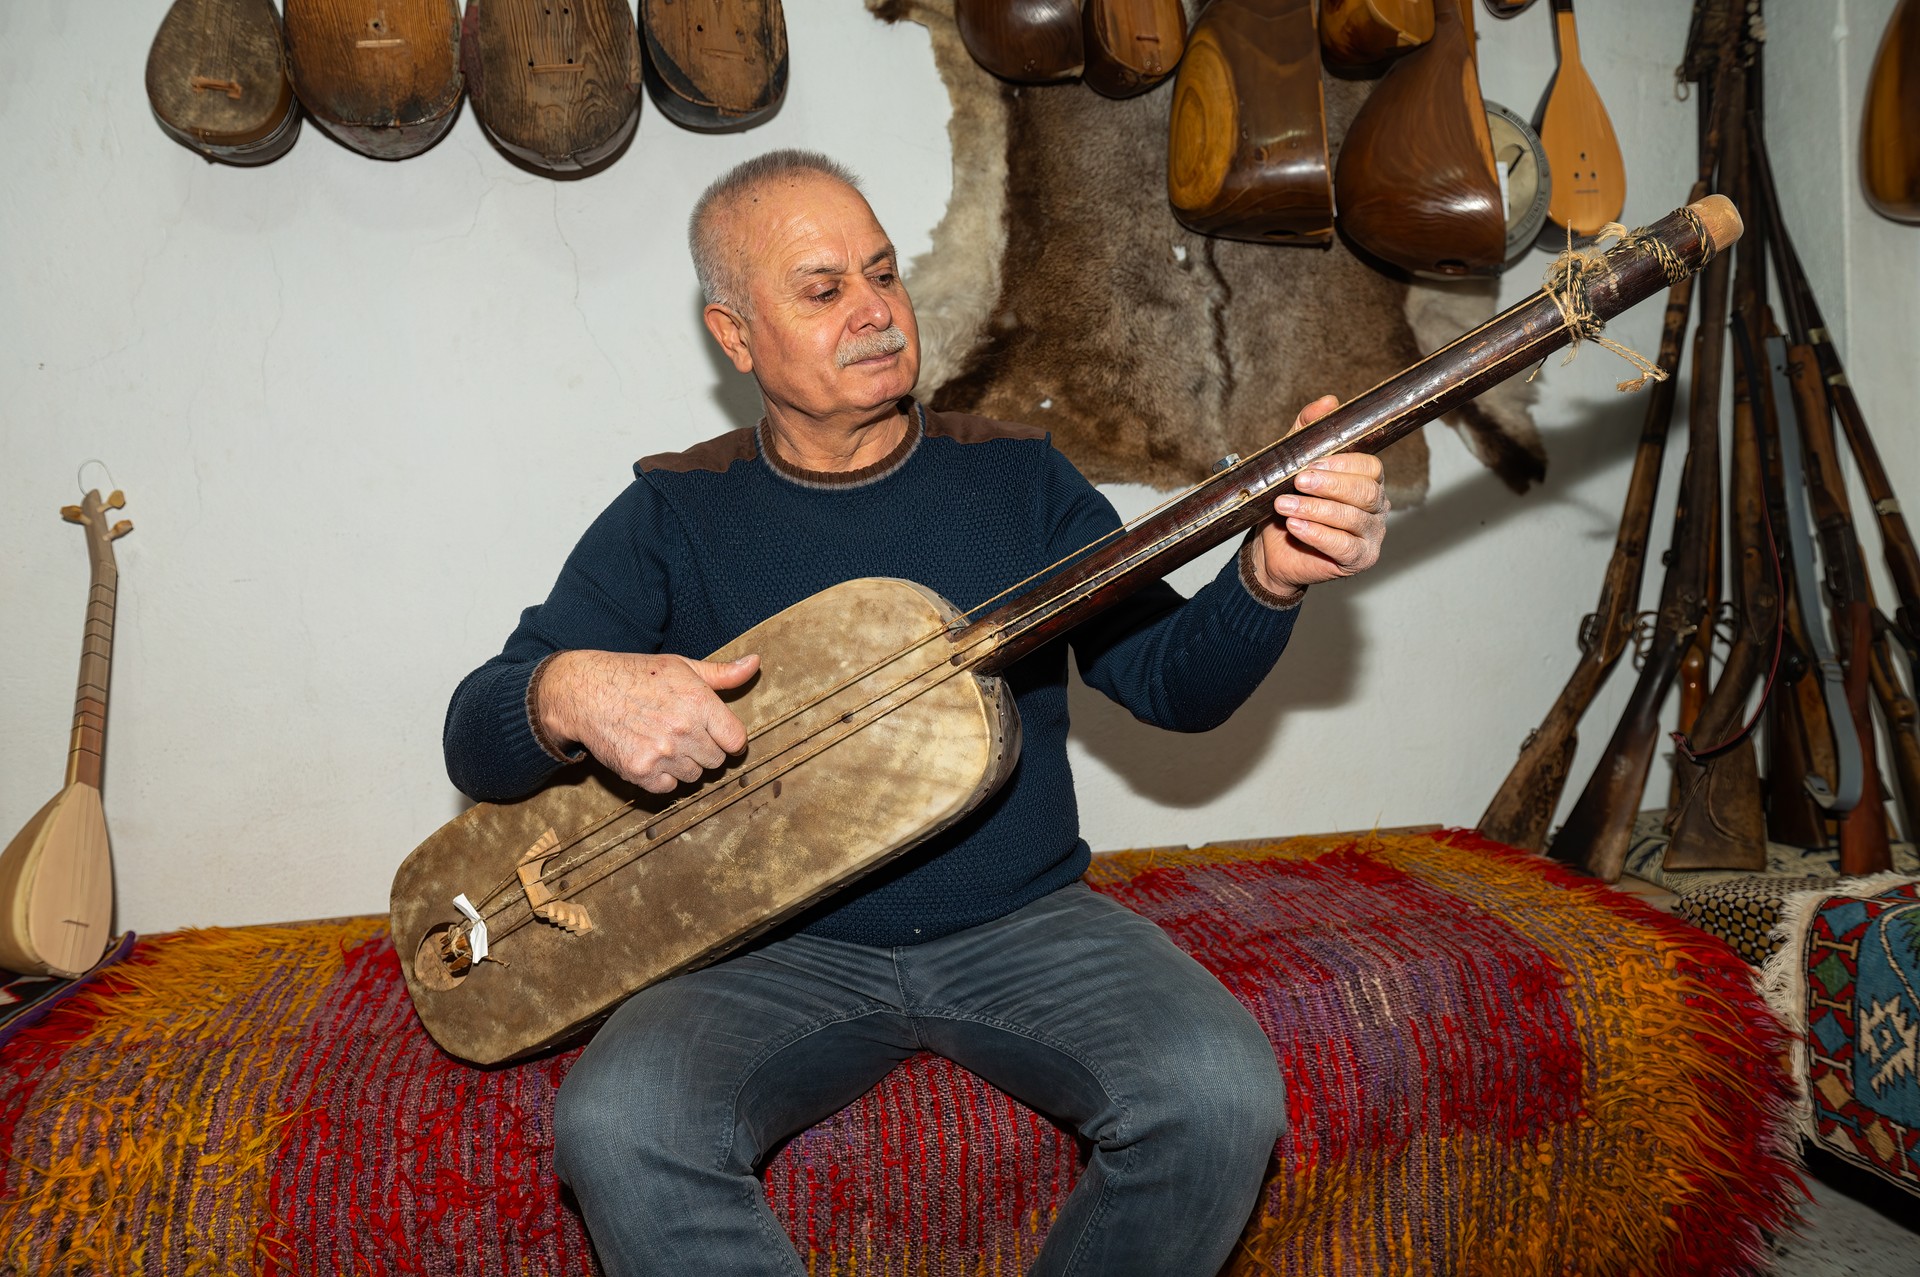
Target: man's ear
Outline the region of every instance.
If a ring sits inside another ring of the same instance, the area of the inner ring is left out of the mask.
[[[708,304],[703,311],[703,322],[738,371],[751,374],[754,363],[747,342],[747,327],[745,321],[733,309],[717,304]]]

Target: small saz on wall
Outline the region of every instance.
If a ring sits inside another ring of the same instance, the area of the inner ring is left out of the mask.
[[[73,978],[87,971],[108,948],[113,905],[112,865],[100,790],[118,573],[111,543],[133,529],[130,520],[109,523],[108,512],[124,506],[123,494],[115,490],[103,503],[97,491],[88,492],[80,505],[63,507],[62,517],[85,528],[91,568],[91,582],[65,784],[0,853],[0,969]]]

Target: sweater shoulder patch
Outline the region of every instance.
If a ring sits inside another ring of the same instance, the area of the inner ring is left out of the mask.
[[[1000,421],[971,414],[928,410],[926,414],[925,430],[926,436],[948,438],[962,444],[980,443],[998,439],[1029,440],[1045,440],[1049,432],[1029,425]]]
[[[756,456],[755,430],[751,428],[741,428],[726,433],[679,452],[654,454],[642,458],[635,466],[636,473],[645,474],[654,471],[681,473],[696,471],[724,472],[736,462],[751,460]]]

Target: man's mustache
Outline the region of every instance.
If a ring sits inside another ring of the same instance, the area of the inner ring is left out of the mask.
[[[909,342],[903,331],[896,325],[885,330],[866,334],[852,339],[841,345],[835,354],[838,367],[844,368],[854,363],[895,353],[904,349]]]

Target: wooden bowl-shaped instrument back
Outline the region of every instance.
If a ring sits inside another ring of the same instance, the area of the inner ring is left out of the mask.
[[[1180,0],[1086,0],[1083,12],[1084,84],[1107,97],[1129,97],[1144,92],[1171,75],[1182,57],[1187,29],[1186,16]]]
[[[679,125],[696,130],[717,131],[745,128],[773,114],[784,100],[789,72],[789,50],[781,0],[640,0],[640,25],[645,46],[644,75],[649,94],[662,113]]]
[[[1434,27],[1434,0],[1323,0],[1319,15],[1319,33],[1323,52],[1328,62],[1339,66],[1356,66],[1374,63],[1424,44],[1432,38]]]
[[[1332,235],[1333,210],[1321,69],[1310,0],[1216,0],[1196,22],[1176,79],[1169,126],[1168,195],[1180,222],[1201,233],[1262,242],[1329,243]]]
[[[1862,121],[1862,178],[1866,200],[1879,214],[1902,222],[1920,222],[1920,1],[1901,0],[1882,38],[1869,81]]]
[[[467,89],[476,116],[496,145],[524,163],[557,172],[586,169],[614,154],[631,137],[637,124],[641,75],[639,46],[633,16],[625,0],[469,0],[462,32],[461,53]]]
[[[1343,140],[1334,174],[1340,228],[1362,249],[1404,269],[1421,274],[1451,276],[1496,272],[1505,264],[1505,215],[1470,41],[1457,7],[1463,0],[1437,0],[1434,38],[1393,65],[1357,114]]]
[[[1002,681],[954,668],[946,630],[960,614],[931,590],[898,579],[860,579],[820,592],[755,627],[712,655],[716,661],[759,652],[762,672],[743,692],[729,694],[751,737],[745,754],[670,805],[588,765],[567,770],[556,783],[517,804],[479,804],[435,833],[406,859],[394,880],[392,932],[421,1022],[446,1050],[473,1063],[495,1063],[554,1043],[652,982],[713,960],[959,819],[1000,785],[1018,758],[1018,722]],[[549,828],[560,842],[544,867],[555,894],[586,910],[592,929],[577,934],[527,916],[524,900],[495,922],[491,959],[455,977],[438,955],[437,936],[462,917],[451,901],[462,892],[483,911],[494,888],[516,883],[516,865]],[[582,890],[579,884],[624,856],[629,860]]]
[[[157,121],[170,137],[205,157],[239,165],[262,164],[286,152],[298,135],[299,111],[289,78],[279,17],[270,0],[175,0],[163,19],[150,50],[145,76],[147,93]]]
[[[1045,83],[1079,76],[1085,63],[1083,24],[1079,0],[954,0],[955,22],[963,44],[979,65],[998,77],[1020,83]]]
[[[373,158],[402,159],[423,152],[447,132],[456,119],[463,86],[459,62],[460,13],[454,0],[285,0],[285,28],[292,85],[309,114],[342,143]]]

